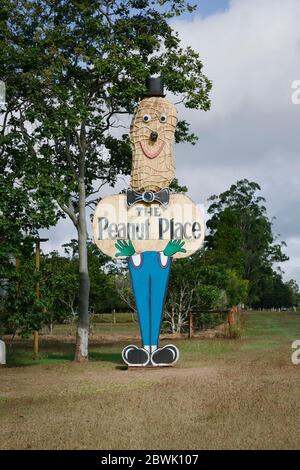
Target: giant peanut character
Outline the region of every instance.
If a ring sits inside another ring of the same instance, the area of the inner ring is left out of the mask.
[[[139,320],[142,346],[132,345],[126,346],[122,353],[123,360],[129,366],[170,366],[178,360],[179,352],[176,346],[169,344],[159,348],[159,336],[170,272],[172,258],[188,256],[201,247],[204,237],[204,227],[201,215],[196,205],[186,195],[170,193],[168,188],[174,177],[174,161],[173,154],[174,136],[177,120],[175,107],[164,96],[161,78],[149,78],[148,83],[148,92],[139,105],[133,117],[130,131],[132,150],[132,163],[131,182],[126,194],[110,196],[101,201],[96,208],[94,220],[94,238],[100,249],[111,256],[127,258]]]
[[[164,97],[162,84],[160,78],[151,78],[148,83],[148,95],[140,103],[133,118],[131,126],[131,139],[133,158],[131,178],[131,188],[127,192],[127,206],[133,205],[140,198],[145,202],[157,201],[165,205],[169,203],[169,193],[168,186],[174,178],[174,167],[173,148],[174,136],[177,120],[176,108]],[[142,348],[132,345],[126,347],[123,351],[123,360],[129,365],[169,365],[177,361],[179,354],[178,349],[171,344],[158,349],[159,335],[168,283],[172,257],[176,252],[185,252],[182,240],[169,241],[169,242],[163,251],[147,251],[137,254],[131,242],[127,244],[120,242],[116,245],[120,255],[128,255],[128,262],[134,294],[138,312],[142,341]]]
[[[131,182],[131,188],[136,191],[158,191],[163,188],[168,187],[174,178],[174,165],[173,148],[174,134],[177,122],[176,109],[166,98],[159,96],[147,97],[142,100],[133,118],[131,129],[131,139],[133,155]]]

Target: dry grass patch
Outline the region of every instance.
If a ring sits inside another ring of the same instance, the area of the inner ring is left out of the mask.
[[[300,366],[293,366],[290,360],[292,339],[300,338],[300,316],[294,315],[268,317],[254,314],[246,317],[246,329],[242,340],[208,340],[176,341],[183,355],[175,368],[127,371],[121,368],[120,350],[123,344],[95,345],[91,348],[93,360],[87,364],[75,364],[70,361],[72,357],[72,343],[60,344],[59,355],[56,351],[58,343],[44,343],[44,356],[38,365],[31,366],[27,355],[30,348],[24,349],[22,343],[16,348],[9,367],[0,369],[0,448],[5,449],[251,449],[300,449]],[[22,351],[28,362],[26,366],[13,367],[22,357]]]

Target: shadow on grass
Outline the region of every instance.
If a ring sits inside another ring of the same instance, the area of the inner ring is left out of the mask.
[[[111,363],[122,364],[122,360],[121,355],[120,353],[107,352],[91,351],[89,353],[89,360],[92,362],[106,362]],[[70,362],[74,360],[74,354],[60,354],[52,353],[47,355],[47,359],[52,360],[54,360],[58,362],[63,361],[68,361]]]
[[[120,365],[123,363],[122,360],[121,354],[119,353],[106,352],[90,351],[89,356],[90,360],[94,362],[107,362],[116,364]]]
[[[7,359],[7,363],[6,367],[10,368],[19,367],[25,367],[37,365],[44,365],[57,364],[65,362],[73,362],[74,358],[74,351],[70,352],[62,353],[57,353],[51,352],[42,354],[35,360],[32,355],[27,353],[23,354],[18,353],[8,354]],[[94,351],[90,351],[89,358],[91,362],[102,362],[116,364],[121,367],[122,363],[121,353],[104,352]]]
[[[72,356],[68,354],[56,354],[52,353],[48,355],[41,355],[35,360],[32,355],[20,355],[18,354],[8,355],[7,359],[7,363],[6,367],[10,368],[19,367],[25,367],[39,365],[44,365],[57,364],[61,362],[69,362],[72,360]]]

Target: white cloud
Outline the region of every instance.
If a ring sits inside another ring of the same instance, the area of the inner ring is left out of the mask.
[[[300,36],[299,34],[300,2],[296,0],[233,0],[229,10],[206,18],[196,17],[191,21],[185,20],[177,20],[173,24],[185,44],[190,45],[201,53],[208,76],[215,82],[212,94],[213,104],[212,111],[207,114],[209,120],[219,117],[224,118],[250,111],[255,113],[270,111],[275,112],[280,111],[284,108],[290,108],[291,102],[291,82],[299,77],[299,68]]]
[[[300,247],[300,241],[298,208],[300,197],[299,177],[300,173],[299,138],[300,107],[292,103],[292,82],[300,79],[299,59],[300,55],[300,0],[232,0],[229,10],[204,18],[196,15],[193,19],[179,19],[173,22],[173,26],[179,33],[184,45],[189,45],[198,50],[203,60],[205,73],[213,82],[211,111],[207,113],[180,108],[180,114],[190,122],[200,139],[196,147],[179,146],[176,150],[177,174],[181,182],[188,185],[192,197],[199,202],[213,193],[218,194],[238,179],[245,178],[257,181],[262,187],[262,193],[266,198],[269,215],[277,218],[274,225],[275,232],[292,245],[286,249],[292,260],[282,266],[287,276],[294,276],[300,281],[300,261],[297,251]]]

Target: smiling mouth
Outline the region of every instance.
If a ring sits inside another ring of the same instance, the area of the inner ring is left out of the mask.
[[[140,142],[141,148],[144,154],[147,158],[152,159],[156,158],[161,152],[164,146],[164,141],[157,150],[153,152],[149,151],[143,144],[144,143]]]

